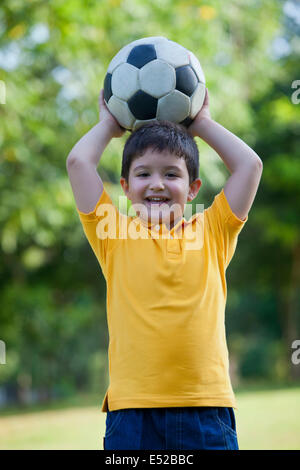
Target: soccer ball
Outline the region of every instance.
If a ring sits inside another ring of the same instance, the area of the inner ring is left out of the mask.
[[[193,53],[177,43],[162,37],[149,37],[134,41],[122,48],[110,62],[104,82],[104,99],[109,110],[123,128],[129,130],[133,130],[150,121],[157,120],[168,120],[188,127],[202,107],[205,96],[205,79],[200,63]]]

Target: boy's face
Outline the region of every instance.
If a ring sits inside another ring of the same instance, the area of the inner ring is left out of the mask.
[[[155,223],[165,223],[170,230],[182,217],[184,212],[185,204],[195,198],[201,186],[201,181],[198,177],[190,186],[188,173],[185,160],[167,151],[160,153],[149,148],[142,157],[137,158],[132,162],[129,173],[129,179],[128,184],[122,176],[120,182],[126,196],[131,200],[133,207],[140,218],[148,222]],[[166,201],[158,202],[149,202],[148,197],[157,196],[168,199]],[[138,204],[143,206],[134,207]]]

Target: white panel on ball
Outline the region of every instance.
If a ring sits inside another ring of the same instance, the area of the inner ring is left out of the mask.
[[[126,62],[129,54],[131,50],[131,44],[124,46],[114,57],[111,61],[108,67],[107,72],[108,73],[113,73],[113,72],[117,66],[121,64]]]
[[[157,119],[162,120],[169,120],[178,123],[182,121],[189,115],[190,105],[190,101],[189,97],[177,90],[175,90],[167,95],[159,99],[158,103],[157,114]]]
[[[174,68],[165,62],[158,60],[153,60],[140,69],[140,81],[141,89],[156,98],[159,98],[164,95],[174,90],[176,83],[176,76]]]
[[[190,116],[193,120],[201,108],[203,104],[205,96],[205,92],[206,88],[204,84],[200,83],[198,83],[198,85],[192,96],[190,98],[191,103]]]
[[[112,80],[111,84],[112,90],[113,95],[121,99],[126,100],[130,99],[133,94],[138,90],[139,86],[139,70],[135,67],[128,63],[124,63],[117,67],[112,76]]]
[[[176,67],[187,65],[189,64],[189,58],[187,50],[183,47],[176,43],[168,40],[169,41],[164,41],[160,42],[155,46],[157,53],[157,58],[166,61]]]
[[[133,130],[135,130],[142,126],[143,125],[147,123],[157,121],[157,119],[151,119],[147,120],[136,120],[133,126]]]
[[[135,119],[131,112],[130,111],[126,102],[119,99],[113,95],[110,99],[107,105],[110,111],[113,115],[118,116],[118,121],[120,125],[126,128],[132,128],[133,122],[134,124]]]
[[[199,61],[195,55],[190,51],[188,51],[190,55],[190,63],[193,68],[198,76],[199,80],[203,83],[205,84],[205,79],[203,71]]]

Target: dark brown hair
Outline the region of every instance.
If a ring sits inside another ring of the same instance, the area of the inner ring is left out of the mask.
[[[199,177],[199,152],[195,141],[183,125],[173,123],[169,121],[150,121],[131,133],[125,144],[123,151],[121,175],[128,183],[130,166],[135,159],[141,157],[149,149],[156,150],[161,153],[166,150],[173,154],[185,159],[186,164],[189,177],[189,185]]]

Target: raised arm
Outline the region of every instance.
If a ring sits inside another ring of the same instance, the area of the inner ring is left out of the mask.
[[[189,128],[191,135],[200,137],[214,149],[222,159],[231,174],[224,187],[224,193],[231,208],[235,215],[242,220],[246,218],[254,200],[263,170],[263,163],[259,157],[246,143],[212,119],[209,110],[209,101],[208,92],[206,88],[206,97],[202,108]]]
[[[77,207],[81,212],[88,213],[94,209],[103,191],[103,184],[97,170],[97,167],[104,150],[113,137],[119,137],[124,134],[124,130],[120,126],[108,110],[104,102],[102,89],[99,96],[100,116],[100,121],[77,142],[70,152],[67,158],[66,166]]]

